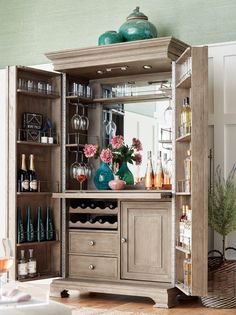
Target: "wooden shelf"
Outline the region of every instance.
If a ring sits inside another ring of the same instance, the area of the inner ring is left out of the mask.
[[[30,246],[28,247],[35,246],[42,246],[49,245],[51,246],[59,243],[61,242],[57,240],[54,240],[50,241],[44,241],[38,242],[40,241],[31,242],[17,243],[16,245],[17,247],[21,247]]]
[[[175,284],[175,288],[176,287],[182,291],[184,293],[186,294],[184,295],[190,296],[191,294],[191,292],[187,290],[186,289],[183,283],[179,282]]]
[[[172,140],[159,140],[158,142],[162,144],[172,144]]]
[[[74,223],[70,221],[69,222],[69,227],[71,228],[75,228],[92,229],[117,229],[118,225],[118,223],[117,222],[111,223],[107,222],[101,223],[97,222],[93,223],[87,222],[83,223],[79,221]]]
[[[191,251],[187,250],[181,246],[176,246],[176,250],[180,251],[186,254],[191,254]]]
[[[94,102],[95,101],[91,98],[83,97],[76,95],[70,95],[66,96],[66,98],[67,100],[71,100],[78,101],[85,104],[90,104]]]
[[[179,196],[191,196],[191,192],[176,192],[176,195]]]
[[[31,96],[35,97],[44,98],[53,99],[60,98],[60,95],[58,94],[47,94],[31,91],[19,89],[17,89],[17,93],[23,95]]]
[[[191,88],[191,74],[188,74],[182,78],[176,85],[176,88]]]
[[[79,208],[81,207],[75,208],[70,207],[69,209],[69,213],[80,213],[97,214],[114,214],[118,213],[118,208],[111,209],[107,207],[108,208],[102,209],[98,207],[97,207],[93,209],[89,208],[90,207],[84,208]]]
[[[129,96],[118,97],[106,98],[99,98],[92,100],[95,102],[93,103],[109,104],[113,104],[122,103],[120,104],[127,103],[138,102],[142,101],[143,102],[147,102],[151,100],[161,100],[170,98],[166,95],[165,96],[160,94],[149,94],[151,95],[147,95]]]
[[[21,282],[25,282],[39,280],[47,279],[52,278],[60,277],[59,271],[58,273],[53,273],[43,274],[39,274],[34,277],[30,278],[29,277],[25,279],[17,279],[17,281]]]
[[[23,141],[19,140],[18,139],[17,144],[26,145],[40,146],[49,147],[58,147],[61,145],[57,144],[44,143],[29,141]]]
[[[47,196],[50,196],[54,193],[50,192],[17,192],[17,195],[20,196],[45,196],[43,195]]]
[[[182,136],[176,139],[176,142],[190,142],[191,140],[191,133],[189,133],[187,134]]]
[[[188,47],[180,56],[176,61],[176,64],[182,64],[186,59],[187,61],[187,58],[191,57],[191,47]]]

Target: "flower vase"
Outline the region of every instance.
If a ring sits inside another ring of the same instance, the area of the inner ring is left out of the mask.
[[[112,171],[108,164],[102,161],[99,167],[96,171],[94,177],[94,181],[95,187],[99,190],[108,190],[110,189],[109,184],[108,186],[109,181],[113,180],[114,178]]]
[[[125,181],[127,186],[132,185],[134,185],[134,178],[132,173],[129,169],[126,161],[125,161],[123,162],[122,162],[121,166],[116,174],[117,175],[119,175],[120,179],[123,179],[121,180]]]

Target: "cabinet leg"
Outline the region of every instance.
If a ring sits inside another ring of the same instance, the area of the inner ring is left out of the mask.
[[[161,293],[154,297],[153,296],[151,297],[154,302],[155,302],[154,307],[161,308],[169,308],[173,307],[178,304],[177,297],[177,296],[179,293],[179,291],[175,288],[173,288]]]
[[[61,298],[67,298],[71,295],[68,293],[68,290],[63,290],[62,292],[61,290],[60,296],[61,294]]]

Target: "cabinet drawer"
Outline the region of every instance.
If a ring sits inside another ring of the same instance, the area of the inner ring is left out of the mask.
[[[118,278],[118,269],[117,258],[104,257],[84,256],[73,255],[69,255],[69,276],[72,278],[94,278],[109,279],[113,280]]]
[[[69,232],[69,252],[77,254],[88,254],[111,255],[118,255],[118,248],[119,244],[118,239],[118,235],[115,233],[92,232],[91,232]]]

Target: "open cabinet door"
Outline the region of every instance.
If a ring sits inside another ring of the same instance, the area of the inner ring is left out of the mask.
[[[175,150],[176,154],[175,159],[176,163],[175,167],[176,171],[175,200],[176,226],[176,267],[175,272],[176,282],[176,286],[188,295],[195,295],[202,296],[207,294],[207,268],[208,260],[207,256],[208,248],[208,142],[208,112],[207,108],[208,80],[208,47],[189,47],[173,65],[173,79],[175,106]],[[187,215],[180,224],[180,219],[187,207]]]

